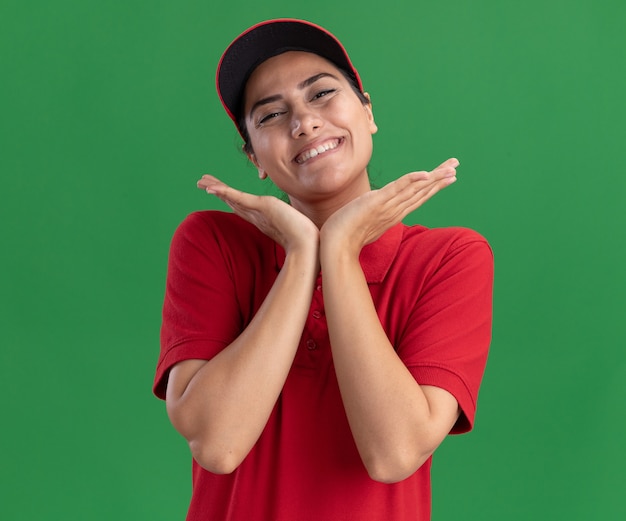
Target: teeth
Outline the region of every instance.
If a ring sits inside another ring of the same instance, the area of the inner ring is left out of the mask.
[[[329,150],[334,149],[338,146],[340,140],[336,139],[325,143],[320,145],[316,148],[313,148],[304,152],[297,157],[296,160],[297,163],[301,164],[308,160],[317,156]]]

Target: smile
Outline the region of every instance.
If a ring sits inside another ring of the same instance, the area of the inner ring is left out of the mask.
[[[302,164],[309,160],[318,156],[330,150],[336,149],[339,145],[341,141],[338,137],[327,141],[315,147],[306,150],[297,155],[295,159],[295,163]]]

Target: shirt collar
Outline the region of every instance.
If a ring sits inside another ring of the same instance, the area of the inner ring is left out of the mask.
[[[384,279],[399,249],[402,238],[405,224],[399,223],[388,230],[377,240],[365,246],[362,250],[360,256],[360,262],[367,282],[372,284],[377,283],[381,283]],[[277,268],[279,271],[282,267],[285,259],[285,250],[277,243],[275,243],[275,249]]]

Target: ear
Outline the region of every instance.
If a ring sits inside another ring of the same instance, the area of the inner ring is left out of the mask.
[[[378,128],[374,120],[371,99],[369,93],[364,92],[364,96],[367,98],[368,102],[364,107],[369,124],[369,129],[371,134],[375,134],[377,132]]]
[[[258,162],[254,153],[247,153],[247,156],[251,163],[257,168],[258,172],[259,179],[263,180],[267,178],[267,174],[263,168],[262,168]]]

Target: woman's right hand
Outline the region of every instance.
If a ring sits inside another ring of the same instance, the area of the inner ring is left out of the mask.
[[[214,177],[206,174],[198,181],[197,186],[210,194],[214,194],[223,201],[238,215],[255,226],[266,235],[281,245],[287,253],[296,249],[312,247],[317,254],[319,242],[319,230],[309,218],[286,203],[273,196],[260,196],[240,191],[231,187]]]

